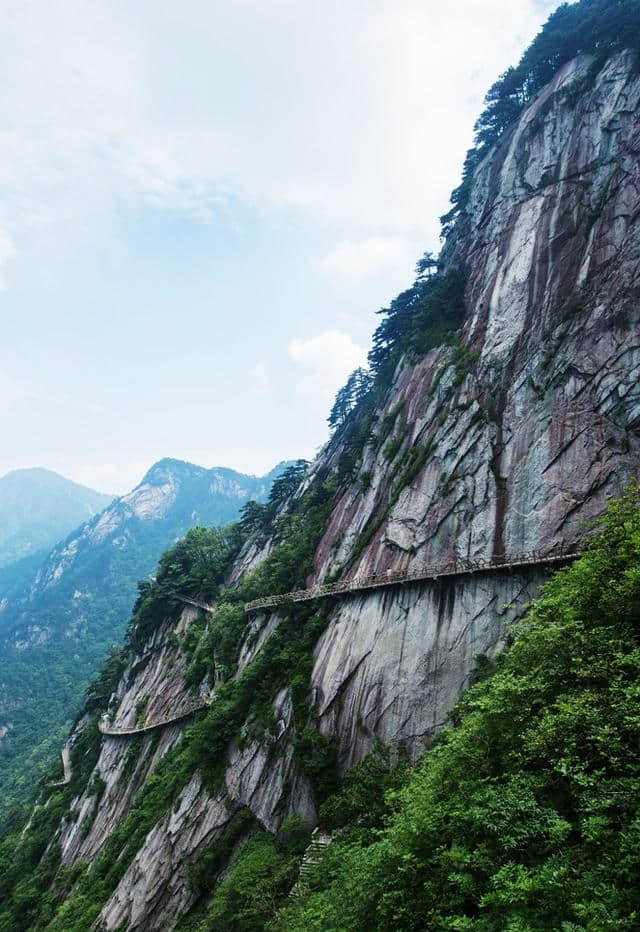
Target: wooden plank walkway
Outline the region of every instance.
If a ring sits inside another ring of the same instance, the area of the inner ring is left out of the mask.
[[[569,550],[562,549],[546,553],[534,551],[482,561],[471,561],[460,559],[444,564],[431,564],[411,573],[384,573],[328,584],[323,584],[307,589],[256,599],[245,604],[245,612],[249,613],[293,602],[305,602],[338,595],[345,595],[418,582],[435,581],[445,578],[500,571],[511,571],[527,567],[569,563],[580,555],[578,548]]]

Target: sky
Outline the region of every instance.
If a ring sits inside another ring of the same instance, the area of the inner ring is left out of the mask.
[[[28,0],[4,5],[0,49],[0,324],[0,475],[19,467],[44,466],[102,491],[124,493],[134,486],[153,462],[165,456],[262,475],[281,459],[311,458],[327,438],[326,419],[336,392],[353,369],[365,362],[378,310],[411,282],[415,263],[425,250],[439,250],[439,216],[447,210],[485,93],[498,75],[515,62],[558,2],[531,0],[226,0]]]

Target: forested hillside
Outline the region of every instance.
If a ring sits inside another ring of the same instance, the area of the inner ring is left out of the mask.
[[[224,525],[232,519],[249,499],[265,500],[282,466],[260,479],[223,469],[207,469],[167,459],[155,465],[131,494],[116,500],[110,507],[77,530],[51,551],[47,558],[30,567],[0,615],[0,802],[4,815],[29,793],[37,776],[56,753],[75,714],[88,680],[96,673],[111,647],[121,643],[136,591],[136,582],[151,573],[164,549],[196,524]]]

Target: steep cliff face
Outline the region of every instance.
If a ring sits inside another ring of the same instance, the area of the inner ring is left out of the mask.
[[[620,53],[595,70],[591,58],[578,59],[561,70],[476,170],[469,206],[444,250],[445,268],[466,267],[468,279],[462,353],[451,347],[434,348],[422,361],[399,366],[353,478],[341,489],[314,558],[309,584],[338,571],[347,578],[463,558],[480,558],[571,544],[583,533],[582,522],[600,513],[605,499],[622,488],[640,462],[640,306],[638,299],[640,182],[638,112],[640,81],[633,55]],[[415,757],[424,750],[469,682],[478,656],[501,650],[509,627],[540,587],[545,572],[537,569],[422,583],[345,596],[326,605],[323,629],[312,649],[310,703],[317,730],[336,739],[340,770],[363,756],[378,739]],[[273,832],[294,811],[316,821],[313,789],[295,759],[296,730],[291,691],[283,687],[271,699],[271,728],[243,727],[229,746],[217,792],[213,793],[197,770],[145,837],[100,910],[99,924],[105,929],[171,929],[197,896],[188,881],[189,865],[224,836],[238,811],[248,809],[255,824]],[[181,724],[149,733],[132,756],[128,737],[103,737],[94,774],[106,785],[98,801],[93,778],[72,803],[73,818],[64,820],[57,833],[64,865],[94,860],[129,809],[134,794],[181,735]],[[190,699],[174,638],[194,623],[195,610],[186,607],[177,623],[167,620],[130,662],[111,701],[113,722],[132,724],[142,699],[150,722]],[[235,678],[239,680],[282,623],[282,615],[264,611],[248,621]],[[227,579],[234,586],[269,555],[274,543],[255,535],[246,542]],[[321,454],[305,484],[336,469],[344,452],[339,437]]]
[[[601,511],[604,502],[638,466],[640,413],[638,318],[640,235],[638,217],[640,131],[637,120],[640,84],[631,53],[612,57],[589,86],[591,58],[577,60],[564,67],[476,171],[467,215],[443,253],[448,266],[465,266],[469,273],[463,341],[479,356],[474,365],[457,365],[451,349],[434,350],[416,366],[406,366],[398,374],[382,415],[397,413],[393,435],[403,441],[390,464],[372,443],[361,468],[373,476],[368,493],[361,495],[356,484],[345,492],[316,556],[316,579],[348,561],[358,537],[391,489],[404,450],[420,445],[430,450],[422,472],[400,494],[378,532],[349,570],[351,574],[417,566],[452,555],[477,557],[570,543],[581,533],[582,522]]]

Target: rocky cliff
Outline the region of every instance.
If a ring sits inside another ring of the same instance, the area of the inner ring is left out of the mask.
[[[346,481],[344,475],[345,443],[338,434],[323,451],[302,488],[281,508],[284,515],[316,484],[339,475],[325,527],[313,557],[310,584],[336,574],[349,578],[464,558],[476,559],[573,544],[584,533],[583,522],[601,512],[604,502],[636,473],[640,457],[640,307],[638,300],[640,181],[638,112],[640,80],[633,55],[622,51],[597,65],[586,55],[564,66],[476,168],[468,207],[443,249],[443,268],[466,268],[465,319],[458,345],[435,348],[417,362],[402,361],[373,420],[373,429]],[[380,740],[416,759],[440,727],[472,676],[478,656],[495,654],[545,576],[539,568],[399,586],[370,593],[355,593],[326,603],[319,632],[311,647],[308,719],[319,734],[335,738],[337,767],[342,772]],[[99,905],[99,928],[162,929],[174,927],[199,896],[189,880],[190,864],[227,841],[238,812],[249,812],[249,833],[257,825],[274,832],[289,814],[299,811],[310,824],[317,819],[312,781],[295,754],[301,726],[294,711],[293,688],[281,687],[270,696],[270,724],[244,720],[227,743],[218,782],[206,780],[197,767],[188,773],[171,806],[157,816]],[[102,737],[90,778],[75,793],[54,837],[66,866],[97,859],[120,821],[131,814],[132,801],[171,748],[180,747],[182,724],[143,735],[133,752],[129,737]],[[125,726],[134,722],[144,699],[146,721],[155,722],[190,699],[184,674],[189,659],[176,646],[197,620],[197,611],[187,606],[178,618],[169,616],[132,655],[110,701],[112,720]],[[261,612],[247,621],[232,680],[239,684],[288,621],[286,612]],[[278,523],[267,534],[254,533],[245,543],[226,581],[234,587],[276,551]],[[70,742],[81,742],[88,718],[81,720]],[[198,685],[202,691],[215,686],[209,678]]]

